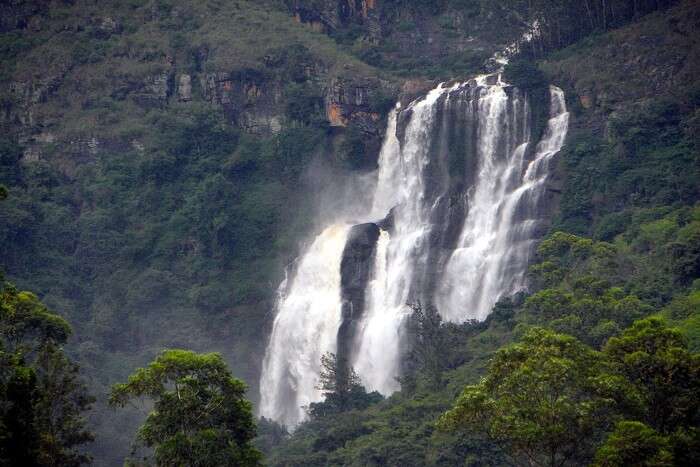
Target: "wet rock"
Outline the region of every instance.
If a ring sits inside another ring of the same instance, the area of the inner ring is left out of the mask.
[[[373,268],[377,241],[381,230],[375,223],[367,223],[353,226],[348,236],[341,263],[342,322],[338,332],[338,355],[339,361],[346,361],[352,346],[359,322],[364,312],[366,287],[370,280]]]
[[[212,103],[222,105],[231,103],[231,93],[233,89],[233,82],[229,73],[223,72],[214,72],[203,75],[200,82],[205,99]]]
[[[222,106],[229,121],[246,132],[258,134],[271,134],[278,133],[282,127],[282,119],[284,108],[282,89],[284,83],[274,80],[268,79],[260,73],[254,70],[243,70],[236,73],[217,72],[203,75],[200,82],[205,99],[214,104]]]
[[[392,207],[386,217],[376,223],[380,229],[391,233],[394,228],[394,219],[396,207]]]
[[[593,107],[594,103],[594,99],[591,95],[585,94],[579,97],[580,102],[581,106],[585,109],[589,109]]]
[[[430,90],[434,88],[437,84],[434,80],[412,79],[404,82],[402,85],[398,99],[402,107],[406,107],[414,100],[426,94]]]

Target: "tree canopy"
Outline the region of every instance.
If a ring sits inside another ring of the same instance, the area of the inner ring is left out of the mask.
[[[14,285],[4,282],[0,274],[0,364],[0,465],[78,466],[90,462],[90,457],[83,452],[82,445],[93,440],[93,436],[86,428],[82,414],[89,408],[94,400],[88,393],[85,385],[79,376],[79,368],[64,353],[62,348],[71,333],[71,328],[65,320],[51,311],[31,292],[18,290]]]
[[[600,353],[573,337],[540,328],[532,328],[524,334],[519,342],[497,351],[481,383],[466,387],[452,409],[440,417],[439,426],[446,431],[463,431],[482,435],[502,446],[517,464],[547,466],[579,465],[592,462],[601,466],[644,465],[693,465],[700,457],[698,437],[698,395],[700,388],[700,358],[688,351],[687,342],[678,331],[668,328],[661,319],[649,318],[636,322],[619,336],[611,338]]]
[[[260,464],[261,454],[250,444],[256,433],[251,404],[245,397],[246,386],[242,381],[233,377],[220,355],[215,353],[201,354],[185,350],[165,350],[146,367],[137,369],[124,383],[114,385],[109,402],[116,407],[125,406],[131,399],[145,397],[153,401],[155,407],[137,433],[137,439],[147,447],[154,449],[154,459],[157,465],[217,466],[222,465],[255,466]]]
[[[496,354],[485,377],[479,384],[466,387],[453,408],[441,418],[440,425],[446,429],[461,429],[480,432],[505,446],[517,464],[551,466],[565,465],[572,460],[585,458],[596,432],[606,420],[600,416],[609,408],[611,401],[599,395],[596,390],[596,381],[602,361],[599,353],[589,348],[572,337],[539,328],[535,328],[525,334],[520,342],[500,350]]]

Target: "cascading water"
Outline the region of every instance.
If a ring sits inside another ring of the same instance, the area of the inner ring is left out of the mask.
[[[340,268],[341,259],[350,225],[332,225],[324,230],[315,240],[301,260],[292,283],[287,285],[289,291],[282,291],[262,374],[261,387],[265,388],[261,402],[260,413],[292,427],[305,416],[303,407],[321,398],[321,393],[316,387],[319,373],[321,356],[327,352],[335,352],[337,331],[341,321]]]
[[[560,150],[567,132],[568,119],[562,90],[551,86],[550,119],[541,141],[532,148],[528,100],[515,88],[502,82],[499,75],[490,75],[449,86],[441,85],[405,108],[391,112],[380,157],[376,188],[371,208],[358,218],[356,209],[352,228],[351,219],[342,219],[324,230],[302,257],[292,281],[282,291],[261,377],[261,415],[293,427],[306,416],[303,407],[322,398],[316,387],[323,352],[340,352],[339,339],[366,387],[388,395],[398,388],[404,324],[410,312],[406,304],[417,301],[435,303],[444,319],[455,322],[485,318],[499,298],[523,288],[525,272],[543,214],[543,197],[550,158]]]
[[[482,163],[476,183],[469,197],[469,209],[457,247],[452,253],[446,265],[436,302],[443,316],[450,321],[459,321],[467,318],[484,319],[500,296],[513,294],[524,287],[524,274],[535,238],[534,234],[540,217],[538,211],[546,177],[548,160],[562,147],[568,126],[568,120],[563,93],[559,88],[551,87],[550,119],[542,139],[536,148],[534,156],[529,162],[524,158],[529,142],[529,129],[524,132],[525,138],[516,138],[508,134],[495,136],[492,131],[498,127],[508,128],[507,124],[492,125],[503,120],[504,96],[497,98],[499,102],[491,105],[481,115],[488,115],[483,123],[485,130],[478,145],[479,159]],[[496,148],[500,140],[507,145],[504,154],[499,155]]]

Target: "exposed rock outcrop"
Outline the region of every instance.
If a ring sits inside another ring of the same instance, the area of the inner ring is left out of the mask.
[[[371,278],[376,250],[376,246],[380,231],[379,227],[373,223],[367,223],[353,226],[349,234],[342,258],[341,267],[342,321],[338,334],[338,361],[345,362],[352,347],[358,324],[363,314],[365,305],[365,290]]]
[[[383,117],[375,108],[376,102],[372,102],[371,91],[377,89],[381,84],[375,81],[365,80],[351,80],[340,78],[335,78],[330,83],[325,95],[326,115],[331,126],[344,127],[351,121],[358,125],[364,131],[368,133],[377,133],[378,129],[377,122]]]
[[[192,98],[192,82],[190,74],[181,74],[178,79],[178,91],[177,89],[178,96],[179,101],[190,101]]]
[[[311,25],[314,30],[329,33],[351,24],[359,24],[365,26],[369,37],[377,41],[381,38],[382,28],[380,14],[378,6],[378,0],[327,0],[312,2],[305,0],[288,0],[287,3],[297,21]]]
[[[280,131],[282,124],[282,118],[284,109],[282,83],[278,81],[268,79],[259,72],[252,70],[246,70],[236,73],[219,72],[206,74],[201,77],[200,81],[204,98],[211,103],[221,105],[230,121],[248,132],[262,134],[276,133]]]

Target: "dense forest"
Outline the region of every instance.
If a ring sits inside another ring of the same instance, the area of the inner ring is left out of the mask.
[[[0,465],[138,465],[405,466],[502,465],[691,466],[700,463],[700,65],[700,3],[695,0],[257,0],[9,0],[0,8],[0,341]],[[260,375],[282,288],[327,218],[342,210],[342,195],[376,172],[389,114],[398,101],[404,108],[440,83],[460,82],[484,73],[498,73],[532,102],[533,134],[546,135],[549,84],[563,89],[570,118],[567,137],[549,167],[547,216],[528,268],[527,289],[499,299],[485,320],[445,320],[437,303],[409,301],[396,393],[382,394],[368,387],[341,351],[322,355],[317,388],[324,397],[306,407],[306,420],[293,428],[258,416]],[[494,59],[507,51],[507,65]]]

